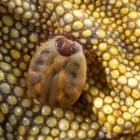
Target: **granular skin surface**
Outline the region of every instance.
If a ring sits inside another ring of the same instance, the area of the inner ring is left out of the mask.
[[[0,140],[75,140],[140,140],[140,0],[1,0],[0,3]],[[86,82],[82,90],[81,96],[74,104],[67,108],[59,107],[53,108],[49,105],[36,102],[34,98],[32,99],[27,96],[28,86],[27,81],[29,65],[37,49],[42,47],[42,43],[54,38],[59,35],[61,35],[82,45],[84,53],[86,57],[87,69]]]

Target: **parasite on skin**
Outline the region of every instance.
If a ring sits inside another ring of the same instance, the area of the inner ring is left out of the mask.
[[[91,140],[140,140],[140,0],[0,0],[0,140]],[[80,54],[84,51],[86,59],[86,76],[84,77],[79,77],[82,71],[80,65],[85,62],[83,58]],[[82,57],[81,60],[77,62],[78,55]],[[84,78],[87,77],[83,88]],[[78,44],[82,44],[83,50],[81,48]],[[66,99],[69,103],[65,103]],[[54,106],[61,106],[55,108]]]
[[[81,94],[86,80],[86,61],[82,46],[78,43],[74,41],[72,41],[68,39],[63,36],[58,36],[48,41],[43,43],[37,50],[31,61],[29,68],[28,74],[28,78],[29,96],[33,96],[35,98],[41,102],[39,103],[47,104],[53,106],[57,106],[64,107],[64,108],[73,104],[77,101]]]

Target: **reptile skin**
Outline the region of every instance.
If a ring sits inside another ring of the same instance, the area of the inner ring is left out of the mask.
[[[140,0],[1,0],[0,3],[0,140],[85,140],[140,140]],[[80,98],[74,105],[66,109],[60,108],[52,108],[47,105],[42,105],[38,104],[26,96],[27,88],[27,73],[29,66],[29,64],[37,48],[41,47],[41,43],[50,39],[58,35],[62,35],[81,44],[83,47],[87,63],[87,79]]]

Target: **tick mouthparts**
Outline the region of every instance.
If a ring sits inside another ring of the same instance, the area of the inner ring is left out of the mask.
[[[76,42],[70,40],[64,37],[60,37],[62,38],[58,38],[56,41],[56,45],[58,49],[57,49],[59,53],[63,56],[66,56],[67,57],[77,52],[78,50],[79,52],[79,48],[77,44],[76,43]]]

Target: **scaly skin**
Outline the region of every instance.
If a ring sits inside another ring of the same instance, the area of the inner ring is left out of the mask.
[[[139,70],[140,58],[140,0],[53,0],[30,0],[1,0],[0,5],[0,111],[0,140],[10,140],[14,139],[21,140],[31,140],[35,139],[42,140],[59,140],[63,139],[68,140],[78,140],[82,139],[87,140],[97,139],[136,140],[140,139],[140,81],[140,74]],[[63,35],[69,37],[83,45],[85,52],[88,64],[87,81],[81,97],[75,105],[68,109],[57,108],[53,109],[46,105],[42,106],[38,105],[26,97],[27,86],[26,83],[26,77],[29,63],[37,47],[39,47],[42,40],[42,38],[49,38],[58,35]]]

